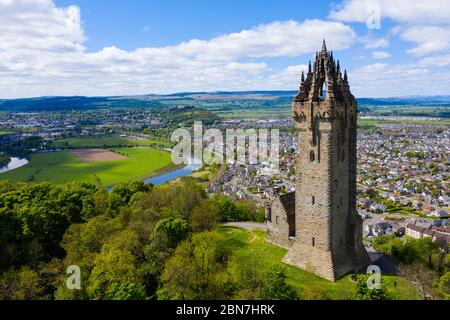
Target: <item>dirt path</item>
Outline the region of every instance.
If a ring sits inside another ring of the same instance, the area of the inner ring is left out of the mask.
[[[267,228],[266,224],[265,223],[247,222],[228,222],[230,223],[225,223],[222,225],[236,227],[251,231],[252,230],[266,230]]]

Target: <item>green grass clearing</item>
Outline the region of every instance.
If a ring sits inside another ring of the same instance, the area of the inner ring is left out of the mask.
[[[288,282],[296,288],[304,296],[313,296],[318,291],[325,292],[328,297],[334,300],[344,300],[353,298],[353,283],[351,280],[351,275],[348,275],[334,283],[300,269],[285,264],[281,262],[288,250],[271,244],[266,242],[266,232],[258,230],[251,232],[238,228],[226,226],[220,226],[216,229],[227,237],[228,244],[233,250],[246,255],[252,255],[260,259],[267,270],[274,265],[282,265],[286,268],[286,272],[288,276]],[[406,280],[394,275],[382,275],[389,288],[389,291],[395,298],[404,300],[417,299],[418,296],[414,287]],[[393,286],[396,282],[396,287]]]

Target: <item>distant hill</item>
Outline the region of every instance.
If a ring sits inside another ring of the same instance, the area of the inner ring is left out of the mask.
[[[288,105],[297,92],[295,91],[252,91],[232,92],[223,91],[219,92],[185,92],[166,95],[160,95],[154,94],[134,96],[100,97],[84,97],[80,96],[66,97],[43,97],[24,99],[0,100],[0,111],[13,112],[67,111],[74,110],[90,110],[110,108],[160,108],[173,107],[179,105],[198,106],[203,107],[213,102],[218,103],[221,101],[232,101],[234,105],[244,104],[250,101],[256,104],[260,104],[265,107],[278,107]],[[426,106],[441,105],[450,106],[450,96],[431,96],[421,97],[413,96],[409,97],[377,98],[357,98],[359,105],[364,106],[422,105]]]
[[[137,99],[122,97],[124,98],[106,97],[82,97],[74,96],[72,97],[44,97],[25,99],[4,100],[0,100],[0,111],[15,112],[31,112],[54,111],[87,110],[91,110],[109,108],[142,107],[165,107],[156,101],[142,101]]]
[[[381,98],[357,98],[359,105],[383,105],[387,106],[392,105],[450,105],[450,96],[418,96],[416,97],[403,97]]]

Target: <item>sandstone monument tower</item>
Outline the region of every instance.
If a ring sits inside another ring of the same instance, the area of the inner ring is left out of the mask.
[[[313,66],[309,62],[309,70],[306,76],[302,73],[300,90],[292,105],[293,114],[299,134],[299,152],[297,160],[297,180],[295,192],[280,196],[267,208],[268,240],[289,249],[284,262],[301,268],[333,281],[352,271],[360,269],[368,265],[370,261],[362,241],[362,220],[356,210],[356,173],[357,103],[350,91],[346,72],[342,75],[339,62],[335,62],[332,52],[328,52],[324,40],[322,50],[316,54],[316,60]]]

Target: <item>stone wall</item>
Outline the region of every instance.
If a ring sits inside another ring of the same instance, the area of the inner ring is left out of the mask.
[[[294,231],[295,233],[295,193],[289,193],[284,195],[277,197],[266,210],[267,225],[268,241],[277,245],[287,248],[289,248],[292,240],[291,236]]]

